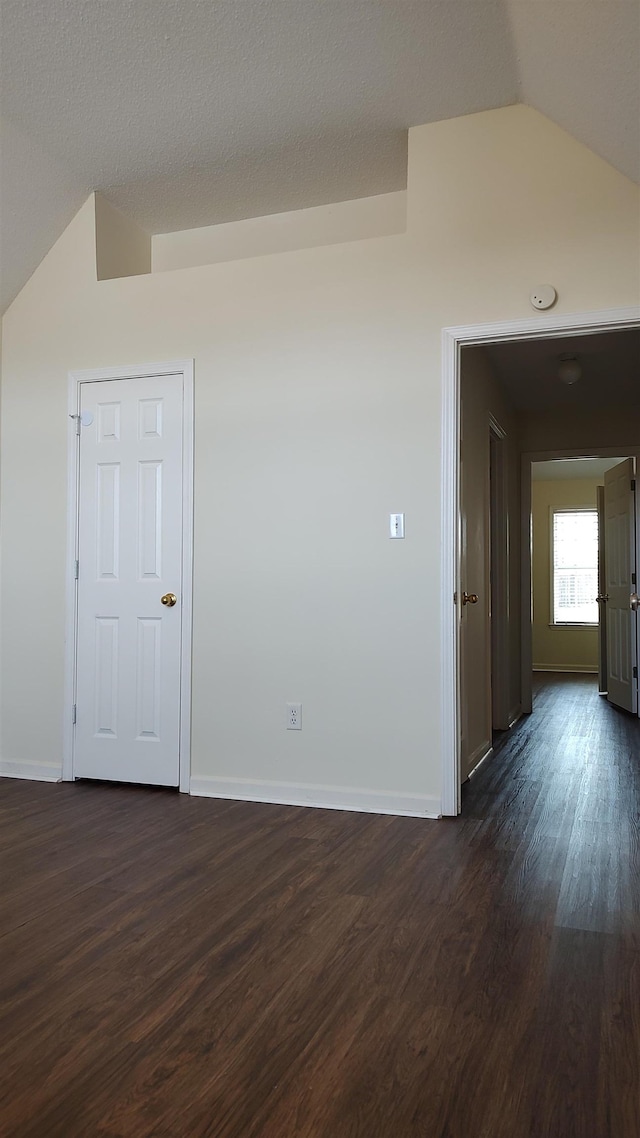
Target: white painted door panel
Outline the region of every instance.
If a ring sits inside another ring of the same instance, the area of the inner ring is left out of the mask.
[[[605,473],[604,513],[605,517],[605,570],[606,580],[608,701],[635,714],[638,706],[637,661],[637,613],[631,610],[630,597],[638,589],[634,583],[636,564],[634,465],[632,459],[627,459]]]
[[[81,383],[81,413],[85,422],[80,435],[78,627],[74,776],[174,786],[179,784],[182,520],[182,456],[183,396],[181,375]],[[164,607],[160,598],[167,593],[175,593],[179,602],[173,607]]]
[[[600,694],[606,694],[608,689],[607,656],[607,604],[605,600],[606,592],[606,534],[605,525],[604,486],[597,486],[598,543],[598,612],[599,616],[598,631],[598,685]]]

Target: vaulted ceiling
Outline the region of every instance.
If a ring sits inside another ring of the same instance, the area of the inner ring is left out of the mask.
[[[640,180],[640,8],[635,0],[175,0],[1,0],[2,129],[0,260],[3,310],[17,293],[90,191],[97,189],[151,232],[164,232],[396,190],[405,186],[407,127],[521,101],[536,107],[630,177]]]

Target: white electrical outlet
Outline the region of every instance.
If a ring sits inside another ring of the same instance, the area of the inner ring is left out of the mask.
[[[287,730],[302,730],[302,703],[286,703],[286,724]]]
[[[404,539],[404,513],[395,513],[390,515],[390,537],[393,539]]]

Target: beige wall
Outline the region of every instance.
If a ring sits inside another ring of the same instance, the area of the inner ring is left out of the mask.
[[[133,275],[146,274],[151,271],[151,236],[97,192],[94,196],[95,208],[95,226],[96,268],[98,280],[106,280]]]
[[[155,235],[152,239],[152,271],[166,271],[272,254],[277,254],[350,241],[403,233],[406,228],[407,191],[391,193],[322,206],[183,231]]]
[[[533,538],[532,567],[533,614],[532,639],[534,668],[582,671],[598,671],[598,628],[572,628],[552,627],[550,567],[551,563],[550,514],[551,508],[567,508],[585,506],[596,508],[596,488],[599,483],[597,479],[566,479],[555,481],[533,481],[532,486],[532,532]]]
[[[432,811],[439,806],[441,676],[439,643],[442,596],[440,576],[440,429],[441,327],[530,317],[529,292],[543,280],[559,288],[558,313],[638,304],[638,193],[630,182],[531,109],[515,106],[410,131],[407,234],[113,281],[95,279],[95,205],[88,201],[5,315],[3,344],[2,501],[3,516],[2,761],[48,762],[59,770],[62,743],[63,691],[68,370],[194,356],[196,371],[196,449],[192,771],[211,786],[265,783],[277,798],[283,784],[352,792],[351,799]],[[298,734],[283,729],[285,700],[304,701],[304,730]],[[406,540],[388,541],[388,513],[406,511]]]
[[[615,455],[640,453],[640,427],[637,416],[625,405],[594,409],[563,408],[552,411],[522,413],[518,416],[522,452],[559,452],[577,450],[585,457],[596,454],[601,447],[612,450]]]

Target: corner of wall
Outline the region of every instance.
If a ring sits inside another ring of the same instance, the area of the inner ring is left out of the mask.
[[[447,249],[452,263],[470,247],[483,251],[489,266],[514,257],[528,267],[533,279],[538,271],[550,272],[568,256],[593,258],[593,246],[605,256],[628,247],[630,231],[639,234],[640,218],[638,188],[632,181],[540,112],[523,104],[514,105],[410,128],[408,152],[408,232],[434,250]],[[638,294],[637,259],[629,278]]]
[[[119,210],[98,192],[94,193],[95,246],[96,273],[98,281],[147,274],[151,272],[151,235]]]
[[[7,357],[7,347],[13,340],[12,334],[15,326],[21,326],[23,316],[32,335],[34,311],[38,312],[43,321],[50,315],[54,319],[57,298],[67,302],[68,298],[95,282],[95,217],[94,196],[92,192],[87,198],[4,313],[3,318],[5,361]]]

